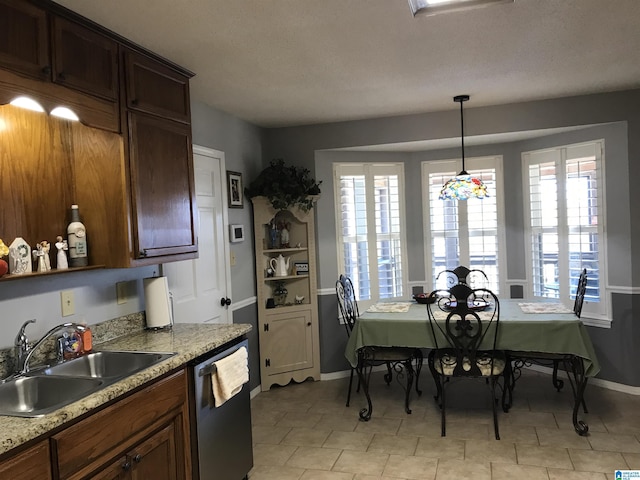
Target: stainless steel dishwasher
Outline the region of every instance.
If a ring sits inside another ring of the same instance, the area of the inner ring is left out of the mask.
[[[233,353],[244,346],[248,351],[248,339],[239,339],[191,362],[189,370],[190,390],[190,413],[192,429],[191,436],[191,444],[194,480],[240,480],[247,477],[253,465],[250,394],[249,383],[244,384],[241,391],[219,407],[215,408],[211,384],[211,372],[215,362]]]

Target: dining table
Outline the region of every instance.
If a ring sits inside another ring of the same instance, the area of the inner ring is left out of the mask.
[[[566,367],[574,397],[572,417],[574,428],[579,435],[586,435],[589,426],[577,417],[580,404],[586,409],[584,394],[588,378],[593,377],[599,372],[600,366],[586,327],[573,311],[560,303],[547,299],[541,301],[517,299],[499,299],[500,317],[496,348],[508,352],[513,352],[513,363],[519,362],[517,369],[527,362],[534,363],[538,360],[561,361]],[[408,347],[432,349],[437,346],[426,314],[428,306],[414,301],[377,302],[359,315],[344,350],[346,358],[359,374],[361,383],[367,381],[359,366],[359,357],[364,348],[373,346],[390,347]],[[507,412],[510,407],[516,379],[510,367],[510,378],[506,378],[504,387],[509,389],[509,400],[503,407]],[[436,321],[444,321],[448,313],[434,307]],[[367,387],[365,389],[370,410],[371,404]],[[441,346],[444,339],[438,339]],[[556,381],[554,369],[554,386]]]

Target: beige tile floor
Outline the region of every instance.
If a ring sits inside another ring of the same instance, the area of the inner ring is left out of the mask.
[[[570,385],[558,392],[552,387],[550,376],[532,371],[526,371],[517,386],[515,402],[510,412],[499,414],[501,440],[495,441],[487,386],[482,382],[466,380],[451,383],[447,391],[447,436],[440,437],[440,412],[433,399],[434,387],[429,372],[423,370],[421,377],[422,397],[412,396],[412,414],[404,413],[402,387],[394,381],[389,387],[385,384],[380,373],[374,373],[372,379],[373,415],[369,422],[358,421],[358,411],[365,405],[364,394],[353,394],[350,408],[345,406],[348,379],[292,384],[260,393],[252,399],[254,466],[249,475],[249,480],[343,480],[404,479],[427,480],[461,479],[488,480],[596,480],[613,479],[615,469],[640,469],[640,397],[588,385],[586,398],[589,414],[579,413],[589,425],[589,436],[581,437],[574,432],[571,417]]]

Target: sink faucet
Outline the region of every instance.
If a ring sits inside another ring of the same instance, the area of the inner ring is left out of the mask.
[[[20,329],[14,343],[15,347],[15,356],[16,360],[15,371],[15,375],[23,375],[29,372],[29,362],[33,354],[38,347],[54,334],[59,331],[68,328],[73,328],[81,332],[87,329],[84,325],[71,322],[64,323],[56,326],[51,329],[39,340],[35,344],[31,345],[26,335],[25,330],[30,323],[34,323],[37,321],[33,319],[25,322]]]

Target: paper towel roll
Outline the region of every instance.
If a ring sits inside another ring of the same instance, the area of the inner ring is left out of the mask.
[[[152,277],[143,279],[145,296],[146,314],[146,320],[147,328],[164,328],[173,325],[172,311],[167,279],[166,277]]]

